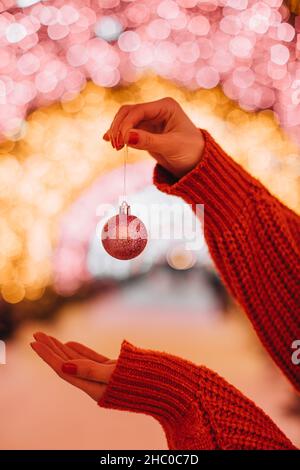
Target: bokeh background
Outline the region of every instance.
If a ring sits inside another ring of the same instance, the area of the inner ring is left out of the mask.
[[[34,354],[29,346],[34,331],[42,330],[63,340],[80,341],[111,357],[117,357],[123,338],[138,346],[170,352],[210,367],[225,377],[265,410],[296,445],[300,446],[300,399],[262,348],[248,321],[222,285],[205,245],[196,252],[187,250],[183,240],[150,240],[146,250],[135,260],[127,262],[110,259],[101,246],[99,232],[104,221],[99,208],[105,203],[117,206],[123,183],[123,155],[101,139],[121,104],[154,100],[167,96],[175,97],[198,126],[208,129],[225,150],[293,210],[300,212],[299,106],[300,98],[299,34],[300,24],[298,2],[242,0],[65,1],[0,1],[0,338],[6,345],[6,365],[0,365],[0,449],[166,449],[163,432],[155,421],[145,416],[100,409],[84,394],[59,380]],[[172,206],[182,203],[176,198],[162,194],[152,186],[153,162],[145,152],[130,150],[127,185],[129,202]],[[199,241],[204,239],[199,224]]]

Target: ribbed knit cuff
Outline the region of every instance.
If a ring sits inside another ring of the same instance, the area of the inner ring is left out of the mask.
[[[137,348],[126,341],[123,341],[119,357],[114,371],[104,394],[98,403],[102,407],[148,414],[157,419],[166,428],[172,428],[183,418],[189,409],[189,405],[196,399],[199,381],[199,371],[197,366],[190,362],[165,353]]]
[[[244,208],[257,189],[263,188],[259,181],[252,177],[238,164],[228,156],[214,140],[207,131],[201,129],[205,142],[205,144],[201,160],[195,168],[178,180],[169,172],[157,163],[154,172],[153,181],[157,188],[163,192],[181,197],[196,210],[196,204],[204,204],[205,218],[205,224],[216,229],[221,233],[225,226],[231,227],[233,223],[237,222]]]

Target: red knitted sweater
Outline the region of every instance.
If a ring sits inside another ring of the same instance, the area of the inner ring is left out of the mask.
[[[167,193],[180,196],[190,205],[205,204],[205,237],[215,264],[228,288],[246,312],[262,342],[274,360],[298,391],[300,391],[300,365],[294,365],[291,360],[293,340],[300,338],[300,218],[269,193],[263,185],[247,173],[224,152],[206,131],[202,131],[205,139],[204,155],[199,165],[178,181],[166,170],[157,165],[154,174],[154,182],[159,189]],[[158,420],[163,427],[170,449],[294,449],[292,444],[265,413],[235,388],[211,370],[171,355],[137,348],[124,341],[114,372],[103,397],[99,402],[100,406],[149,414]]]

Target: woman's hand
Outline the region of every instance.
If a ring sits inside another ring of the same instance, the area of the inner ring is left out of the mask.
[[[113,121],[109,130],[103,136],[104,140],[110,141],[113,147],[119,150],[126,144],[134,148],[146,150],[163,166],[172,173],[175,177],[180,178],[194,168],[201,159],[204,146],[204,140],[202,134],[192,122],[175,100],[171,98],[165,98],[157,101],[140,104],[122,106],[117,113]]]
[[[36,353],[63,379],[86,393],[97,402],[102,397],[115,367],[116,361],[103,356],[81,344],[76,342],[70,342],[63,344],[57,339],[40,332],[34,334],[35,342],[31,343],[31,346]]]

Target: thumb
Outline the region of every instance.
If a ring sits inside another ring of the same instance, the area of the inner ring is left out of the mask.
[[[143,150],[150,152],[164,153],[164,149],[166,145],[166,140],[164,134],[156,134],[148,132],[144,130],[138,129],[131,129],[128,133],[125,142],[131,147]]]

